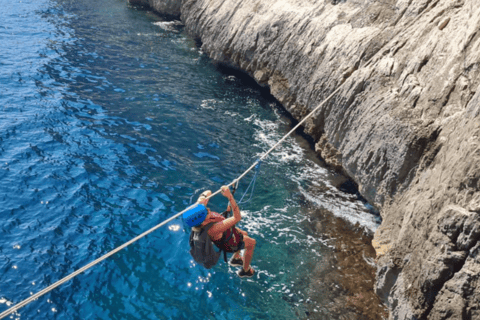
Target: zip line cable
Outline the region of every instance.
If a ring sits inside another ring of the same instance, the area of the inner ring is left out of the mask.
[[[100,257],[88,264],[49,286],[26,299],[10,308],[0,314],[0,319],[2,319],[40,297],[87,270],[108,258],[119,251],[130,245],[149,234],[171,221],[175,219],[197,204],[193,204],[182,211],[169,218],[134,238]],[[301,121],[266,152],[251,166],[242,174],[236,179],[226,186],[229,187],[238,183],[246,174],[259,165],[260,162],[264,159],[279,145],[296,130],[322,106],[332,98],[340,89],[344,85],[342,84]],[[206,198],[209,199],[221,192],[221,188]]]

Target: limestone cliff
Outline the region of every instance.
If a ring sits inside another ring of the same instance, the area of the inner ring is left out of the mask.
[[[162,4],[176,3],[188,32],[202,40],[202,49],[213,59],[246,71],[262,85],[268,85],[272,93],[296,119],[300,119],[341,85],[339,93],[305,124],[306,131],[315,139],[317,152],[332,166],[340,168],[356,181],[363,196],[382,210],[383,223],[375,236],[378,252],[377,293],[386,300],[392,319],[480,319],[480,89],[480,4],[474,0],[385,0],[381,1],[249,0],[186,0],[180,1],[134,0],[147,2],[165,14]]]

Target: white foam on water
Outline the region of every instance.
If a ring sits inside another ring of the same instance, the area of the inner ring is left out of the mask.
[[[284,166],[286,163],[298,165],[298,167],[287,173],[290,179],[298,184],[299,189],[303,196],[317,207],[325,209],[331,212],[336,216],[355,224],[357,223],[373,232],[375,231],[379,224],[378,218],[371,213],[360,200],[358,200],[356,195],[344,193],[330,183],[331,175],[329,170],[310,160],[305,157],[305,150],[293,138],[289,137],[275,149],[265,161],[270,165],[277,167]],[[263,150],[268,150],[278,142],[282,137],[279,131],[279,122],[258,119],[252,115],[244,120],[252,123],[259,128],[254,137],[259,147]],[[298,240],[288,240],[294,243],[298,243]],[[262,224],[261,219],[256,222]],[[286,212],[287,208],[283,208]]]
[[[224,79],[230,81],[235,81],[237,78],[233,75],[228,75],[230,76],[225,76]]]
[[[252,122],[257,117],[256,114],[252,114],[248,117],[243,119],[245,120],[244,121],[248,122]]]
[[[327,177],[329,172],[325,169],[308,160],[307,163],[298,176],[291,178],[299,184],[301,192],[307,199],[318,206],[331,212],[336,216],[355,224],[357,223],[373,232],[376,230],[379,224],[377,217],[370,212],[360,200],[358,200],[356,195],[344,193],[332,185]],[[300,185],[304,181],[309,181],[309,186],[308,190]],[[327,191],[317,192],[312,186],[322,187],[321,190]]]
[[[327,192],[323,195],[313,195],[301,187],[301,191],[305,198],[319,207],[323,208],[331,212],[336,216],[341,218],[354,224],[358,223],[360,225],[367,228],[373,232],[378,228],[379,224],[375,216],[367,211],[367,209],[362,208],[363,204],[359,201],[356,203],[352,203],[340,202],[335,199],[335,193],[331,192]]]
[[[159,21],[152,23],[155,25],[166,31],[177,33],[180,32],[174,27],[177,27],[183,25],[180,21]]]
[[[224,111],[226,112],[223,114],[228,115],[232,117],[237,117],[239,114],[235,112],[228,111]]]
[[[218,102],[217,100],[213,99],[205,99],[207,100],[202,100],[202,102],[200,106],[204,109],[214,110],[216,109],[216,105]]]
[[[267,158],[270,163],[278,165],[290,162],[301,162],[304,157],[304,149],[295,142],[293,138],[289,137],[273,151],[270,158]],[[259,128],[253,139],[259,142],[255,145],[260,147],[265,150],[268,150],[276,144],[282,137],[278,131],[279,124],[280,123],[268,120],[262,120],[254,118],[252,123]],[[260,156],[264,153],[262,152],[257,155]],[[249,118],[244,120],[250,120]]]
[[[294,222],[293,220],[297,221],[297,219],[287,216],[282,213],[271,212],[270,206],[266,206],[258,211],[253,212],[246,210],[241,210],[243,225],[247,231],[251,234],[261,236],[259,237],[264,237],[264,234],[268,232],[278,231],[281,224],[289,221]],[[287,231],[287,228],[282,230]]]
[[[177,232],[178,231],[181,229],[181,226],[177,224],[173,224],[175,225],[171,225],[167,228],[171,231]]]
[[[14,303],[10,301],[9,301],[6,299],[2,297],[1,299],[0,297],[0,303],[5,304],[9,307]]]
[[[9,307],[13,306],[13,302],[10,301],[3,297],[0,298],[0,303],[3,304],[4,304],[8,307]],[[10,316],[10,319],[20,320],[20,315],[17,310],[15,311],[13,311]]]

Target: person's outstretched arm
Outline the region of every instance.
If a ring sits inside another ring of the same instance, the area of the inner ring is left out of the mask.
[[[233,226],[241,220],[241,216],[239,208],[230,190],[227,186],[222,186],[222,195],[223,195],[228,198],[230,205],[229,205],[233,211],[234,214],[233,217],[226,219],[224,222],[233,218],[234,223]]]
[[[209,231],[209,234],[223,233],[225,231],[230,228],[234,226],[241,220],[241,216],[239,208],[233,196],[230,191],[230,189],[226,186],[222,186],[221,190],[223,196],[225,196],[229,201],[234,215],[231,217],[222,221],[222,223],[218,223],[212,227]]]

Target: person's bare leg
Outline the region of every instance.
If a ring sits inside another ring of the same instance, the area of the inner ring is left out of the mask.
[[[250,269],[250,265],[253,255],[254,249],[256,244],[256,240],[247,236],[244,236],[245,248],[243,267],[244,271],[246,271],[246,272]]]
[[[236,252],[235,252],[232,258],[235,259],[241,257],[241,250],[240,250]],[[249,234],[245,231],[240,229],[241,228],[236,227],[237,231],[242,234],[243,234],[244,237],[248,235]]]
[[[240,255],[241,251],[240,249],[239,251],[235,252],[234,253],[232,257],[232,259],[237,259],[242,257]]]
[[[232,259],[242,258],[241,257],[241,250],[240,250],[236,252],[235,252],[232,257]],[[240,229],[241,228],[236,227],[237,231],[242,234],[243,234],[244,237],[248,235],[249,234],[245,231]]]

